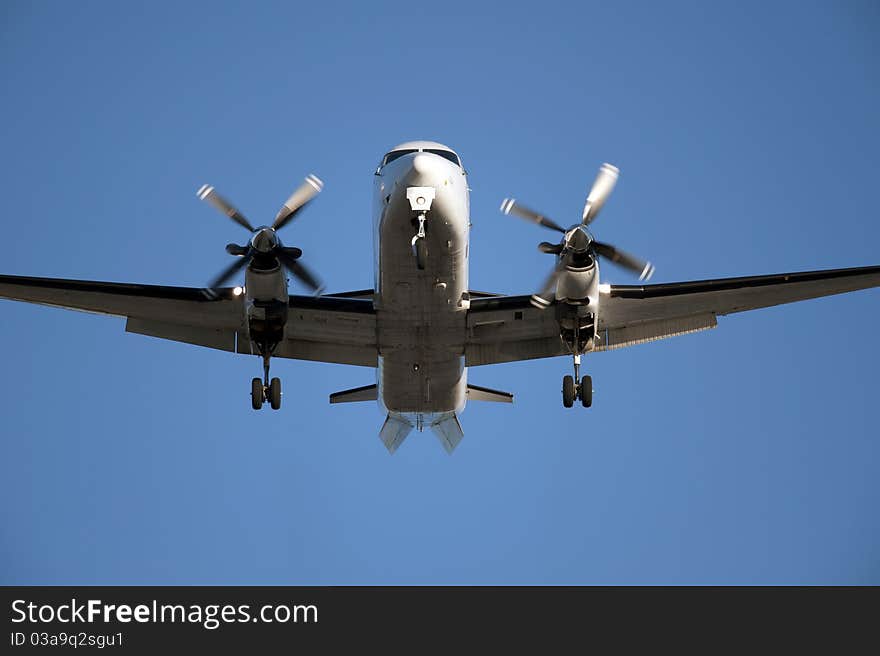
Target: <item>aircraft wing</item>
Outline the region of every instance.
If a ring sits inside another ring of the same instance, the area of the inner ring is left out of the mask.
[[[179,287],[12,276],[0,276],[0,298],[126,318],[126,331],[176,341],[239,353],[252,353],[244,319],[244,300],[229,288],[218,289],[215,297],[207,298],[201,288]],[[290,358],[376,367],[377,358],[375,319],[371,295],[359,291],[355,296],[338,295],[317,297],[291,295],[289,315],[284,342],[277,347],[276,356]]]
[[[512,296],[494,296],[489,294],[471,292],[470,308],[468,312],[465,357],[467,367],[549,357],[566,354],[566,349],[559,336],[559,328],[553,309],[541,310],[531,305],[530,295]]]
[[[636,286],[612,285],[600,293],[598,334],[594,350],[608,350],[712,328],[717,325],[717,316],[880,286],[880,266],[854,268]],[[468,320],[467,365],[477,365],[556,356],[567,353],[558,336],[558,328],[552,308],[542,311],[530,307],[529,296],[480,296],[472,300]]]
[[[612,286],[600,296],[599,342],[596,350],[606,350],[714,327],[718,316],[880,286],[880,266],[817,271],[638,286]]]

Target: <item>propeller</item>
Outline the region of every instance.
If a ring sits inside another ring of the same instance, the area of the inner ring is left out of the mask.
[[[252,233],[255,229],[246,218],[232,205],[215,191],[214,187],[206,184],[201,187],[197,193],[198,198],[208,203]]]
[[[542,226],[561,233],[567,232],[562,226],[545,216],[528,208],[512,199],[507,198],[503,201],[500,209],[505,214],[514,214]]]
[[[541,287],[539,292],[531,296],[530,301],[532,305],[540,309],[545,309],[551,305],[554,299],[557,282],[564,268],[561,264],[560,259],[546,278]]]
[[[525,206],[510,197],[503,200],[500,210],[507,215],[512,214],[546,228],[564,234],[560,243],[541,242],[538,247],[541,252],[560,256],[558,262],[545,281],[540,292],[532,296],[533,304],[539,307],[547,307],[552,303],[556,284],[565,267],[566,258],[569,254],[575,258],[589,254],[602,257],[638,275],[641,280],[649,280],[655,270],[652,264],[611,245],[594,239],[587,228],[598,216],[611,194],[619,176],[619,168],[605,162],[600,168],[597,176],[587,196],[580,223],[566,229],[548,217]]]
[[[210,185],[204,185],[196,192],[199,199],[205,201],[251,233],[251,237],[247,245],[231,243],[226,246],[227,254],[239,258],[224,269],[210,282],[204,292],[210,297],[216,297],[216,288],[221,287],[244,268],[252,262],[259,264],[266,268],[272,268],[275,262],[279,263],[301,282],[316,293],[320,293],[323,287],[318,277],[299,260],[302,255],[301,249],[283,245],[276,231],[288,224],[306,207],[323,188],[323,182],[315,176],[310,174],[282,205],[271,227],[263,226],[255,228],[245,216]]]
[[[304,182],[285,202],[275,218],[272,228],[277,230],[288,224],[323,188],[323,182],[312,173],[306,177]]]
[[[654,265],[613,246],[604,242],[600,242],[593,240],[593,249],[599,255],[639,275],[639,280],[648,280],[652,277],[655,270]]]
[[[601,167],[586,200],[582,216],[582,224],[585,226],[589,225],[598,215],[614,188],[619,176],[619,169],[608,163],[604,163]]]

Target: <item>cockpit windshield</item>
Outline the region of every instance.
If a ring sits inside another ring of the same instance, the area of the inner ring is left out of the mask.
[[[424,149],[424,152],[426,152],[438,155],[450,161],[456,165],[460,167],[460,162],[456,154],[450,151],[437,149]]]
[[[386,165],[405,155],[413,153],[418,152],[418,149],[405,149],[399,150],[391,151],[387,153],[383,161],[382,166]]]
[[[440,156],[458,166],[461,166],[460,160],[456,154],[448,150],[436,149],[414,149],[403,149],[390,151],[385,156],[382,162],[381,167],[387,165],[405,155],[422,151]]]

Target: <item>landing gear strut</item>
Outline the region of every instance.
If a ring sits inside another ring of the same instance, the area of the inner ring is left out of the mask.
[[[413,217],[413,225],[418,227],[411,243],[418,270],[425,270],[427,260],[426,223],[426,213],[431,210],[432,203],[435,197],[436,191],[435,187],[407,187],[406,194],[412,211],[418,215]]]
[[[573,406],[576,399],[580,400],[583,407],[588,408],[592,406],[592,395],[593,389],[591,376],[587,375],[580,378],[580,363],[581,355],[574,355],[574,376],[567,375],[563,377],[562,394],[564,407],[569,408]]]
[[[276,410],[280,409],[282,396],[280,379],[276,377],[270,380],[269,374],[271,351],[266,349],[263,353],[263,357],[264,379],[253,378],[251,390],[252,409],[257,410],[262,408],[264,402],[268,401],[272,409]]]
[[[580,377],[581,351],[581,336],[579,323],[575,322],[572,336],[572,345],[574,372],[574,376],[567,375],[563,377],[562,394],[564,407],[569,408],[573,407],[574,401],[579,399],[583,407],[587,408],[591,407],[593,390],[591,376],[587,375]]]
[[[413,238],[411,243],[414,255],[416,260],[418,270],[424,270],[427,258],[427,250],[425,226],[426,216],[423,211],[418,218],[418,229],[416,234]]]

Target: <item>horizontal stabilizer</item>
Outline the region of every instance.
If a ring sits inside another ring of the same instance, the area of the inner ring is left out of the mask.
[[[393,416],[389,414],[380,432],[380,438],[385,446],[392,455],[411,431],[413,427],[410,423],[398,417]]]
[[[440,441],[447,453],[451,454],[462,440],[463,436],[463,431],[457,417],[454,413],[450,413],[439,421],[431,425],[431,429]]]
[[[331,404],[370,401],[377,401],[377,385],[373,384],[365,386],[342,391],[331,394],[329,398]]]
[[[467,387],[467,397],[469,401],[482,401],[508,403],[513,403],[513,394],[484,387],[469,384]]]

